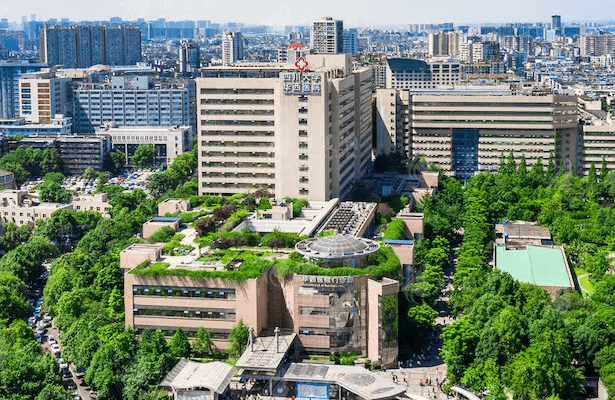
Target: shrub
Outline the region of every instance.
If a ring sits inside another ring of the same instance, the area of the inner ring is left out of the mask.
[[[157,231],[149,237],[148,237],[147,241],[150,243],[166,243],[170,241],[171,239],[175,234],[175,230],[172,228],[168,226],[164,226]]]
[[[384,233],[384,239],[390,239],[395,240],[402,239],[405,235],[406,229],[406,225],[404,221],[399,219],[393,219],[388,225]]]

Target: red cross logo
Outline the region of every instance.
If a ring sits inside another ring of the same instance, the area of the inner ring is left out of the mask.
[[[304,71],[308,65],[308,62],[302,57],[300,57],[295,63],[295,65],[298,69],[300,71]]]

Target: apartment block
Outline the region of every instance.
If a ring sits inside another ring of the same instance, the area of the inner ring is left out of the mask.
[[[316,54],[329,54],[344,53],[344,44],[343,35],[344,31],[343,26],[343,21],[339,20],[334,20],[330,17],[326,17],[324,18],[313,22],[311,34],[311,45],[312,51]]]
[[[511,150],[517,162],[523,155],[528,165],[533,165],[539,157],[546,161],[551,154],[559,161],[563,161],[568,169],[569,165],[577,166],[577,103],[576,96],[548,94],[540,95],[514,95],[508,90],[452,90],[417,92],[397,91],[389,89],[377,93],[377,116],[376,135],[379,154],[403,148],[410,157],[422,158],[441,167],[451,175],[463,180],[467,179],[480,171],[496,170],[502,156],[506,157]]]
[[[130,165],[132,162],[132,157],[140,144],[153,144],[155,151],[155,165],[170,164],[174,160],[176,156],[187,151],[191,150],[193,133],[191,126],[148,127],[118,126],[113,123],[107,123],[103,128],[97,131],[97,135],[105,135],[110,137],[112,150],[121,150],[126,156],[126,164]]]
[[[79,25],[67,26],[45,25],[41,30],[40,40],[41,60],[50,65],[62,65],[66,68],[87,68],[95,64],[116,65],[132,65],[141,60],[141,31],[139,26],[95,26]]]
[[[151,84],[132,86],[116,82],[115,87],[112,83],[98,84],[81,84],[74,89],[74,128],[77,133],[93,133],[107,122],[114,122],[119,126],[178,126],[191,125],[193,110],[190,103],[191,90],[189,85],[182,83],[172,84],[162,87],[155,87]]]
[[[372,69],[368,67],[358,70],[352,70],[351,55],[306,55],[301,65],[260,64],[230,67],[214,67],[201,69],[201,78],[197,79],[199,156],[199,194],[219,194],[228,195],[261,187],[269,189],[278,198],[299,196],[311,200],[327,200],[348,194],[354,182],[371,169],[372,112],[371,106]]]
[[[581,166],[583,175],[587,175],[593,161],[597,170],[601,169],[603,157],[607,164],[607,168],[611,171],[615,170],[615,123],[611,122],[610,124],[596,125],[582,125],[582,155]]]
[[[56,77],[54,71],[42,71],[33,73],[23,74],[19,81],[20,107],[20,115],[26,118],[29,122],[49,124],[56,114],[71,115],[72,111],[72,93],[70,87],[72,79],[67,77]]]
[[[231,65],[244,58],[244,46],[243,37],[240,32],[227,32],[222,35],[222,65],[227,66]]]

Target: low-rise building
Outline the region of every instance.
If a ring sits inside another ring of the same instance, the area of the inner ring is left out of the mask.
[[[48,218],[53,212],[61,209],[72,210],[72,204],[60,204],[56,203],[40,202],[38,198],[38,192],[30,192],[19,190],[4,190],[0,192],[0,212],[3,224],[11,222],[17,225],[26,225],[29,223],[35,223],[36,220]]]
[[[258,334],[276,327],[297,334],[300,345],[309,351],[322,352],[360,352],[374,361],[391,364],[397,355],[397,320],[399,281],[386,278],[376,281],[365,275],[324,276],[299,273],[283,276],[274,268],[238,278],[243,268],[250,268],[236,260],[226,265],[210,258],[201,259],[198,249],[179,256],[163,256],[161,244],[134,244],[120,253],[120,265],[125,272],[124,287],[126,324],[138,330],[149,329],[161,329],[170,336],[180,326],[192,336],[201,326],[210,331],[215,345],[222,350],[228,347],[228,334],[240,319]],[[369,243],[363,248],[356,247],[365,244],[357,238],[339,235],[320,238],[324,243],[311,243],[313,251],[326,246],[330,260],[340,260],[352,252],[354,257],[365,257],[378,247],[371,248]],[[284,257],[284,251],[271,257]],[[342,238],[341,242],[331,242],[336,238]]]
[[[158,216],[163,217],[169,214],[175,214],[180,213],[187,212],[191,210],[191,205],[190,200],[186,199],[168,199],[163,201],[158,204]]]
[[[65,135],[59,136],[55,135],[32,135],[20,141],[20,147],[33,147],[42,149],[51,148],[57,149],[63,161],[63,171],[68,174],[75,175],[80,175],[89,167],[93,168],[96,172],[104,170],[104,162],[110,150],[110,138],[106,135]]]
[[[164,227],[170,227],[176,232],[178,231],[181,223],[181,218],[177,217],[154,217],[149,221],[145,222],[143,225],[143,233],[142,235],[144,239],[147,239],[159,230]]]
[[[13,173],[14,172],[6,171],[0,171],[0,186],[11,189],[14,189],[15,183],[15,177]]]
[[[113,123],[107,123],[101,129],[97,131],[97,134],[110,137],[112,149],[122,151],[126,157],[126,164],[132,164],[132,157],[140,144],[153,144],[155,151],[155,165],[172,163],[176,156],[192,149],[192,142],[193,132],[190,126],[118,126]]]
[[[39,124],[37,123],[27,123],[27,119],[23,117],[17,118],[0,119],[0,133],[8,136],[15,135],[67,135],[71,133],[72,125],[72,119],[61,114],[57,114],[51,119],[50,123]]]
[[[73,210],[78,211],[94,211],[101,212],[104,218],[110,218],[110,214],[112,207],[108,201],[108,195],[105,193],[97,193],[92,195],[88,195],[82,194],[72,198],[72,202]]]

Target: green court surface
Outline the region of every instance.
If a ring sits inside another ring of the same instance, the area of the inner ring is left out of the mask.
[[[558,248],[551,248],[528,245],[525,250],[511,250],[501,246],[496,247],[496,267],[505,272],[507,272],[514,278],[521,282],[533,283],[540,286],[556,286],[571,287],[571,283],[566,265],[563,251]]]

